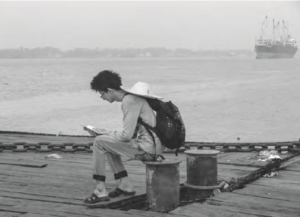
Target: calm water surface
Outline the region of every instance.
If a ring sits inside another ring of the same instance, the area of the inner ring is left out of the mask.
[[[120,130],[122,126],[122,115],[119,103],[110,104],[100,99],[99,94],[91,91],[89,86],[92,79],[100,70],[111,69],[120,73],[123,78],[123,85],[128,87],[139,80],[150,84],[154,93],[174,102],[180,109],[187,128],[187,140],[200,141],[214,141],[235,142],[238,136],[241,142],[262,141],[285,141],[298,140],[300,136],[300,117],[299,113],[300,99],[299,89],[300,83],[300,59],[265,60],[245,59],[33,59],[22,59],[20,60],[0,60],[0,130],[48,133],[58,133],[87,135],[80,125],[88,124],[113,130]]]

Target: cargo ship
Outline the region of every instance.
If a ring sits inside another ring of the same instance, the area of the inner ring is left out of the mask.
[[[288,23],[283,20],[276,23],[273,18],[272,32],[271,30],[272,35],[270,36],[269,32],[267,31],[269,26],[268,21],[268,16],[266,16],[262,24],[261,29],[261,35],[255,41],[255,45],[256,59],[264,59],[287,58],[293,58],[299,48],[295,39],[291,37],[290,31]]]

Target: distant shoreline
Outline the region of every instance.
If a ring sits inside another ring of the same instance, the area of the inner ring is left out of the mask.
[[[173,49],[156,47],[144,48],[117,48],[119,49],[113,48],[100,49],[76,48],[71,50],[63,51],[57,48],[50,47],[34,48],[27,48],[19,47],[21,48],[4,49],[0,49],[0,59],[21,59],[52,58],[108,58],[106,59],[115,58],[233,58],[231,57],[247,58],[247,57],[251,58],[255,56],[255,52],[251,50],[244,49],[232,50],[193,50],[181,48]]]

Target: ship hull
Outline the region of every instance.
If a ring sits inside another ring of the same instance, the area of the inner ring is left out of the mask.
[[[297,51],[297,47],[280,45],[274,45],[270,46],[264,45],[255,45],[256,57],[256,59],[274,59],[289,58],[293,58],[295,54]]]

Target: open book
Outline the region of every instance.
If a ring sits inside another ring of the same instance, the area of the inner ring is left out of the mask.
[[[97,133],[97,129],[95,127],[88,125],[87,126],[83,126],[83,129],[88,132],[91,134],[89,135],[96,136],[101,135],[98,131]]]

